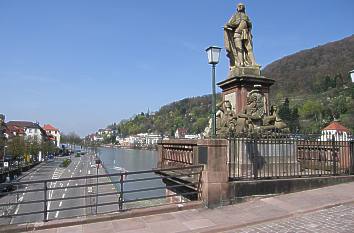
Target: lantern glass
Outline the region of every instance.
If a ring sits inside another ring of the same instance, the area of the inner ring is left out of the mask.
[[[206,51],[208,56],[208,60],[209,64],[218,64],[219,62],[221,48],[214,46],[212,46],[206,49]]]

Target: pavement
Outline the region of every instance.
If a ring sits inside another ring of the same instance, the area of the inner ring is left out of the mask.
[[[88,233],[95,232],[106,233],[110,232],[131,233],[145,233],[200,232],[221,232],[225,233],[238,232],[354,232],[354,182],[288,194],[254,199],[247,202],[211,209],[204,208],[190,209],[166,213],[154,214],[144,216],[121,219],[107,218],[110,221],[99,221],[87,224],[81,224],[79,220],[77,225],[72,225],[56,220],[46,223],[36,224],[34,233]]]

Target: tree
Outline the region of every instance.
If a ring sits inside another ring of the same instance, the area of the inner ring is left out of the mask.
[[[312,119],[316,121],[317,122],[321,120],[322,118],[322,112],[323,108],[321,104],[318,100],[306,100],[302,107],[300,109],[300,114],[302,118],[308,119]]]
[[[74,132],[70,132],[70,133],[66,135],[67,134],[62,134],[61,139],[62,143],[67,144],[76,145],[80,145],[82,143],[82,139]]]
[[[44,155],[47,155],[52,154],[56,151],[56,147],[54,143],[52,141],[46,140],[42,140],[41,146],[41,150]]]
[[[8,140],[7,147],[7,152],[14,157],[14,159],[18,158],[19,156],[23,156],[25,153],[25,147],[26,149],[24,137],[18,135]]]

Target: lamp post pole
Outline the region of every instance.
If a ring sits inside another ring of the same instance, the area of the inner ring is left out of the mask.
[[[212,64],[212,135],[211,135],[214,140],[216,137],[216,99],[215,76],[215,70],[216,64]]]
[[[208,61],[212,66],[212,112],[211,116],[212,120],[211,125],[211,138],[215,139],[216,137],[216,103],[215,76],[215,72],[216,64],[220,63],[219,62],[219,60],[221,48],[214,46],[210,46],[210,47],[206,49],[206,50],[208,57]]]

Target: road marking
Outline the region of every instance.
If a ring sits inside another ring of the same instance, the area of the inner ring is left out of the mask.
[[[79,172],[82,173],[82,172],[81,168]]]
[[[67,189],[66,187],[64,191],[65,191],[66,193]]]
[[[63,187],[63,183],[60,183],[60,187]]]
[[[65,192],[62,196],[63,199],[65,196]]]
[[[55,215],[55,218],[58,218],[59,212],[58,210]]]
[[[59,206],[60,208],[62,205],[62,201],[60,201]]]
[[[21,202],[23,200],[23,196],[19,198],[18,201]]]
[[[18,204],[14,214],[16,215],[18,213],[19,209],[19,205]]]
[[[88,170],[88,174],[91,174],[91,172],[92,171]]]
[[[78,186],[78,183],[76,183],[75,186]]]

